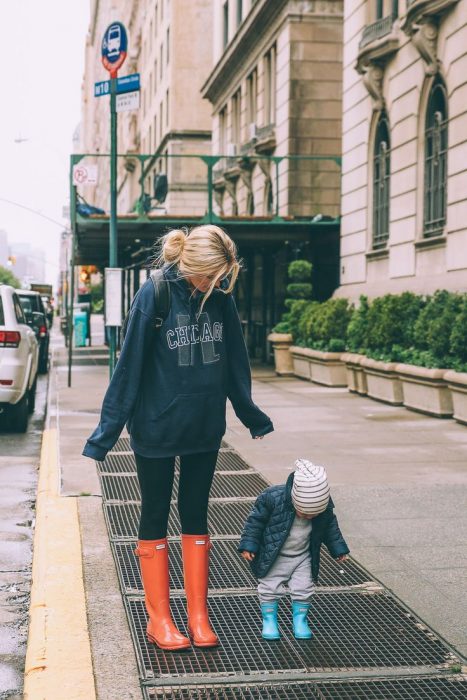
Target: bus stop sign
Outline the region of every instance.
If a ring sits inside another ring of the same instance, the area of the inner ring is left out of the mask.
[[[128,46],[127,32],[123,24],[119,22],[114,22],[108,26],[104,34],[102,42],[102,62],[104,66],[110,73],[112,77],[116,77],[117,72],[126,59]]]

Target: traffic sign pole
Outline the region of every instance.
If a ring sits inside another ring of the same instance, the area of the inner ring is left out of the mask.
[[[114,268],[118,266],[118,240],[117,217],[117,117],[116,106],[117,72],[111,73],[110,90],[110,217],[109,240],[109,267]],[[117,337],[117,326],[110,326],[109,351],[109,368],[110,378],[112,377],[116,363]]]
[[[110,75],[110,211],[109,234],[109,268],[116,268],[118,264],[117,198],[117,122],[116,99],[118,88],[118,71],[126,59],[128,46],[128,40],[125,27],[119,22],[115,22],[107,27],[103,37],[101,55],[103,64]],[[113,320],[112,325],[106,326],[109,330],[109,371],[111,379],[116,366],[117,332],[118,325],[114,325],[119,318]],[[130,83],[134,80],[139,81],[139,76],[133,76],[126,82]],[[97,85],[97,97],[101,94],[101,88]],[[101,83],[102,87],[106,92],[105,83]]]

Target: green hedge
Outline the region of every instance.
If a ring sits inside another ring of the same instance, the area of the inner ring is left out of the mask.
[[[275,328],[279,332],[291,332],[296,345],[327,351],[349,351],[361,353],[378,360],[407,363],[430,368],[449,368],[458,371],[467,371],[467,294],[440,290],[429,296],[418,295],[411,292],[388,294],[370,301],[363,295],[355,308],[347,299],[330,299],[322,303],[305,299],[289,299],[286,303],[289,312],[283,316],[287,330],[281,330],[282,323]]]

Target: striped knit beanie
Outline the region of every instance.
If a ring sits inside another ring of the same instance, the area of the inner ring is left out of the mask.
[[[330,496],[330,488],[327,479],[326,471],[324,467],[316,465],[305,459],[298,459],[295,463],[296,470],[294,476],[291,496],[294,507],[301,513],[308,515],[318,515],[326,510]]]

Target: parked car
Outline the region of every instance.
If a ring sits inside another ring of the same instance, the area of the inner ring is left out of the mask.
[[[52,299],[50,296],[41,294],[41,297],[44,307],[49,327],[53,326],[54,309]]]
[[[8,285],[0,284],[0,410],[6,414],[10,428],[17,432],[26,432],[28,424],[28,415],[34,411],[38,369],[39,353],[39,347],[34,330],[27,324],[23,309],[15,289]]]
[[[46,319],[46,311],[41,296],[38,292],[29,290],[16,290],[24,311],[27,323],[32,327],[36,334],[36,337],[39,343],[39,373],[43,374],[48,372],[49,347],[50,335]]]

